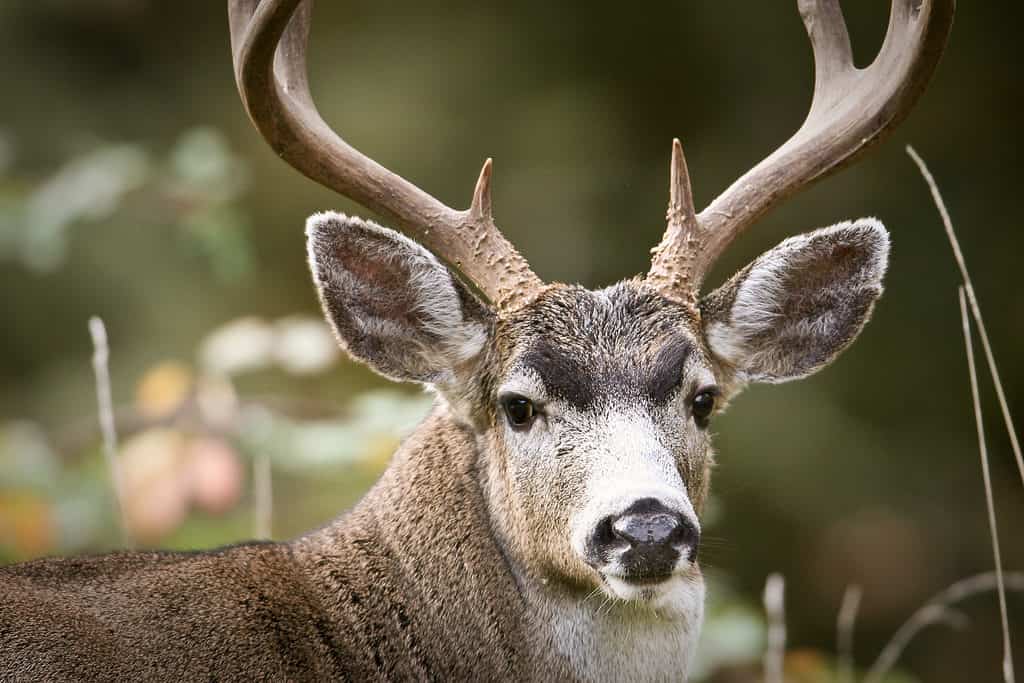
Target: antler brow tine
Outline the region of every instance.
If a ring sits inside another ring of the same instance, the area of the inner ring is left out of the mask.
[[[670,170],[670,200],[666,216],[667,224],[665,239],[656,247],[652,249],[652,267],[647,277],[647,281],[661,290],[679,293],[687,304],[696,309],[696,293],[692,283],[691,267],[695,254],[694,245],[699,235],[699,230],[688,169],[680,140],[676,138],[673,142]]]
[[[933,74],[944,49],[952,23],[956,0],[893,0],[886,37],[873,63],[860,70],[853,65],[848,33],[838,0],[797,0],[813,51],[815,64],[814,96],[806,119],[793,136],[724,191],[686,227],[673,219],[674,197],[670,202],[668,226],[661,244],[655,248],[647,281],[668,297],[689,303],[694,300],[709,269],[738,235],[777,204],[817,180],[849,164],[873,144],[879,141],[907,116]],[[682,174],[685,190],[678,189],[673,179],[671,194],[689,194],[689,178]],[[673,158],[683,158],[677,140],[673,147]]]
[[[469,210],[454,210],[350,146],[325,123],[315,107],[308,84],[306,56],[313,0],[228,0],[234,70],[242,101],[253,123],[275,152],[301,173],[376,212],[454,266],[502,310],[513,309],[530,300],[544,287],[527,263],[499,231],[492,218],[490,194],[491,160],[485,163]]]

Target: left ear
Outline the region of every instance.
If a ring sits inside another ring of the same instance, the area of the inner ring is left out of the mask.
[[[368,221],[331,212],[313,215],[307,222],[309,262],[323,308],[343,347],[354,357],[388,378],[430,384],[452,395],[463,387],[490,340],[493,316],[489,310],[426,249],[401,234]]]
[[[787,239],[755,260],[718,289],[702,299],[700,304],[706,340],[714,357],[741,380],[779,382],[805,377],[828,364],[858,336],[882,291],[882,282],[888,263],[889,235],[880,222],[871,217],[847,222]]]

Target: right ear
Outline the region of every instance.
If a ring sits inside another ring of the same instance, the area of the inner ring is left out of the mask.
[[[709,350],[738,381],[783,382],[807,376],[833,361],[860,333],[882,291],[882,281],[888,264],[889,235],[876,219],[864,218],[789,238],[761,256],[701,301],[702,318]]]
[[[343,347],[354,357],[387,377],[401,381],[413,381],[450,388],[483,352],[493,328],[493,313],[427,250],[401,234],[368,221],[331,211],[310,216],[306,226],[310,268],[325,313]]]

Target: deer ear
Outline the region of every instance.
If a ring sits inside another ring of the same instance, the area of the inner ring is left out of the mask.
[[[742,380],[779,382],[806,377],[829,363],[855,339],[872,313],[873,305],[882,292],[882,280],[888,264],[889,235],[879,221],[868,218],[829,227],[788,239],[761,256],[700,302],[707,344],[718,361]]]
[[[458,381],[460,373],[480,355],[488,339],[493,317],[490,311],[427,250],[401,234],[368,221],[327,211],[310,217],[306,227],[310,268],[326,316],[343,346],[351,355],[385,376],[402,381],[414,381],[447,387]]]

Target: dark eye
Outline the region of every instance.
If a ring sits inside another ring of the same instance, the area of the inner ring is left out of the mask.
[[[707,425],[708,419],[713,411],[715,404],[715,396],[713,392],[709,391],[702,391],[695,396],[692,401],[692,409],[694,418],[698,425],[702,427]]]
[[[523,396],[517,395],[511,395],[502,399],[502,403],[510,424],[514,427],[525,427],[532,423],[535,417],[535,408],[533,402]]]

